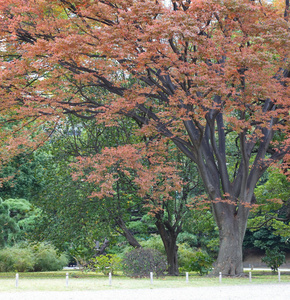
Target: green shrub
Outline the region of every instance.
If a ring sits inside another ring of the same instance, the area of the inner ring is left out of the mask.
[[[135,249],[130,252],[125,254],[123,261],[123,271],[126,276],[142,278],[140,277],[149,277],[151,271],[157,276],[162,276],[167,268],[166,257],[158,251],[154,249],[144,248]]]
[[[155,249],[156,250],[165,255],[166,255],[165,248],[164,250],[164,245],[160,236],[161,235],[152,234],[149,239],[145,241],[141,241],[140,243],[143,248]]]
[[[68,263],[68,259],[64,254],[58,255],[54,247],[48,244],[41,243],[33,246],[25,244],[17,245],[12,247],[8,247],[0,250],[0,272],[11,272],[18,271],[16,272],[37,271],[52,271],[61,270]]]
[[[201,275],[208,274],[212,269],[213,260],[207,253],[200,250],[196,251],[194,251],[185,244],[181,244],[180,246],[179,244],[179,259],[180,271],[184,272],[187,271],[193,271],[197,272]]]
[[[272,249],[268,248],[266,250],[266,255],[262,258],[262,262],[265,262],[267,266],[271,268],[273,271],[273,272],[277,271],[281,264],[282,265],[285,261],[285,253],[280,251],[279,248],[276,247]]]
[[[66,255],[65,254],[61,254],[59,255],[56,250],[52,245],[43,243],[41,243],[34,246],[33,247],[35,258],[34,271],[54,271],[64,269],[62,268],[68,264],[68,259]]]
[[[213,259],[205,252],[201,251],[197,251],[194,253],[194,257],[191,263],[191,270],[194,271],[198,272],[201,275],[208,274],[212,269]]]
[[[181,272],[190,271],[190,264],[193,259],[194,255],[194,250],[186,243],[181,243],[183,244],[178,244],[178,258],[179,268]]]
[[[34,267],[35,259],[32,251],[31,248],[20,248],[16,246],[12,247],[8,247],[1,250],[0,251],[0,271],[3,272],[9,272],[14,271],[21,272],[32,271]]]
[[[92,259],[93,263],[93,265],[96,269],[97,273],[99,271],[103,273],[104,275],[108,275],[109,273],[113,274],[114,272],[115,271],[120,270],[121,266],[121,263],[122,259],[118,256],[114,254],[109,254],[105,255],[101,255],[96,257]]]
[[[177,242],[179,244],[189,244],[194,247],[194,246],[198,244],[198,240],[197,236],[191,233],[187,232],[182,232],[178,235]]]
[[[77,266],[83,269],[84,268],[88,268],[90,265],[90,261],[94,254],[94,252],[89,248],[83,245],[76,245],[78,246],[72,245],[68,250],[69,254],[76,262]]]

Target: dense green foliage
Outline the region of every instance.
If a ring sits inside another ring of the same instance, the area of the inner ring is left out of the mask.
[[[278,249],[280,248],[275,247],[273,248],[267,248],[266,251],[265,255],[262,259],[262,261],[266,263],[268,267],[270,267],[273,271],[273,272],[277,271],[280,266],[284,263],[285,263],[285,254]]]
[[[45,166],[49,157],[48,153],[45,151],[37,151],[30,154],[21,154],[15,157],[9,162],[1,168],[0,173],[0,178],[6,178],[1,187],[0,188],[0,195],[3,199],[14,198],[22,198],[30,200],[36,195],[37,195],[43,186],[44,182],[39,180],[39,177],[45,174]]]
[[[54,247],[48,244],[39,244],[33,245],[21,244],[11,247],[7,247],[1,250],[0,251],[0,272],[8,272],[15,271],[19,272],[32,271],[51,271],[60,270],[68,264],[68,260],[65,254],[58,255]]]
[[[0,247],[11,246],[16,243],[21,241],[25,241],[27,237],[34,229],[36,225],[36,218],[39,211],[32,206],[30,202],[24,199],[14,199],[10,198],[4,201],[0,197]]]
[[[219,245],[219,238],[218,229],[213,216],[209,208],[197,207],[194,206],[191,210],[189,217],[185,221],[183,231],[178,238],[178,243],[185,243],[194,248],[200,248],[209,253],[211,257],[216,258],[217,256]]]
[[[62,254],[58,254],[55,248],[49,244],[41,243],[36,244],[32,248],[33,254],[34,252],[35,261],[33,269],[35,271],[49,271],[60,270],[65,266],[68,264],[68,260],[67,256],[63,253]]]
[[[290,247],[289,238],[284,237],[276,234],[274,229],[270,227],[265,227],[255,231],[247,230],[246,236],[244,242],[244,248],[247,249],[255,249],[264,251],[268,248],[278,247],[281,251],[289,251]]]
[[[33,198],[34,207],[27,199],[12,198],[6,193],[7,199],[0,202],[0,209],[1,243],[2,247],[11,246],[16,243],[32,237],[31,232],[35,231],[33,237],[42,240],[48,239],[55,242],[61,249],[66,251],[82,265],[86,265],[96,253],[94,249],[94,240],[101,240],[106,237],[110,239],[110,245],[107,250],[109,254],[96,258],[95,267],[107,274],[109,269],[113,272],[116,268],[111,256],[113,252],[119,255],[132,250],[115,229],[115,224],[106,211],[107,206],[114,205],[110,199],[105,199],[101,203],[94,200],[86,200],[91,188],[88,184],[73,181],[71,177],[71,170],[69,166],[71,160],[67,155],[65,160],[55,158],[63,153],[50,146],[41,151],[47,152],[38,155],[45,158],[37,165],[31,162],[30,166],[34,167],[35,177],[39,183],[38,188]],[[279,247],[279,251],[289,251],[290,246],[289,241],[287,214],[288,214],[289,184],[284,175],[273,170],[263,178],[264,182],[255,190],[258,203],[262,204],[252,213],[249,225],[252,229],[247,231],[243,248],[255,248],[264,251],[268,248]],[[178,238],[178,255],[180,271],[194,271],[204,274],[210,270],[218,248],[218,232],[212,215],[209,210],[198,207],[192,202],[191,209],[184,220],[183,229]],[[136,210],[136,197],[127,191],[130,198],[130,205],[126,204],[125,210],[128,229],[136,236],[142,247],[156,249],[165,255],[164,246],[154,223],[154,217],[141,209]],[[53,261],[54,254],[48,249],[43,249],[37,256],[38,261],[41,261],[41,255],[45,257],[42,263],[30,263],[36,259],[35,252],[25,249],[19,249],[17,253],[26,253],[26,259],[8,264],[17,266],[18,270],[35,270],[55,268]],[[10,247],[2,250],[6,253],[5,260],[9,261]],[[42,207],[43,211],[37,210],[34,206]],[[281,200],[267,201],[272,198]],[[267,217],[272,219],[265,223]],[[40,161],[35,154],[36,161]],[[35,256],[31,260],[31,253]],[[200,247],[203,251],[197,251]],[[267,255],[271,258],[275,255]]]
[[[103,124],[98,124],[94,121],[81,121],[70,116],[63,125],[59,126],[50,143],[43,151],[47,151],[48,158],[43,167],[44,171],[39,175],[38,180],[44,183],[36,196],[32,200],[34,204],[41,208],[42,212],[35,238],[41,240],[48,239],[61,248],[67,247],[62,240],[73,243],[73,248],[84,247],[93,247],[93,240],[114,239],[115,233],[124,234],[124,229],[121,225],[132,225],[132,231],[143,231],[134,225],[134,221],[139,221],[143,214],[142,200],[137,195],[134,185],[121,174],[117,183],[116,195],[109,195],[102,198],[96,197],[90,198],[91,193],[98,191],[99,187],[95,184],[80,180],[73,180],[72,175],[75,171],[71,166],[77,156],[85,158],[98,153],[105,147],[116,146],[130,140],[132,122],[106,128]],[[147,236],[146,228],[144,229]]]
[[[122,259],[117,255],[113,254],[109,254],[105,255],[101,255],[96,257],[91,260],[91,265],[95,268],[96,272],[101,272],[105,275],[107,275],[110,273],[113,275],[115,271],[121,270],[121,263]]]
[[[121,174],[118,183],[118,191],[115,198],[105,197],[103,199],[89,198],[90,193],[99,188],[86,182],[72,180],[73,170],[69,164],[74,161],[76,155],[88,156],[108,144],[120,143],[116,137],[121,135],[117,128],[105,129],[102,125],[98,128],[84,122],[73,126],[68,122],[67,127],[53,137],[50,144],[29,156],[19,156],[2,170],[2,176],[14,175],[12,179],[4,184],[0,190],[4,200],[0,200],[0,247],[9,247],[20,241],[25,241],[26,238],[53,242],[59,249],[64,250],[81,265],[86,265],[95,255],[94,240],[110,239],[110,245],[106,252],[110,254],[97,257],[95,267],[106,273],[115,269],[112,254],[122,255],[132,249],[122,236],[123,232],[116,222],[117,218],[121,217],[128,229],[136,238],[142,247],[155,249],[166,255],[164,246],[156,228],[154,214],[147,215],[148,209],[144,209],[145,200],[138,196],[136,188]],[[181,161],[181,174],[187,181],[195,184],[198,188],[192,185],[187,187],[187,205],[182,218],[182,229],[177,238],[179,266],[181,271],[194,271],[204,274],[210,270],[218,249],[218,230],[210,210],[196,200],[203,191],[195,172],[189,173],[188,161]],[[289,182],[284,175],[272,169],[263,178],[255,193],[259,206],[251,215],[243,248],[256,248],[264,251],[268,248],[278,246],[280,251],[289,251]],[[31,251],[26,249],[16,250],[20,253],[27,253],[27,259],[9,264],[16,265],[19,270],[37,270],[54,268],[54,254],[43,246],[44,248],[37,255],[33,252],[34,259],[30,259]],[[163,205],[162,220],[166,221],[170,215],[174,216],[174,201]],[[98,137],[95,144],[88,136]],[[39,263],[30,263],[37,258]],[[176,196],[178,202],[182,194]],[[12,197],[31,197],[26,199]],[[11,248],[7,248],[7,255]],[[41,262],[43,255],[45,259]]]
[[[16,222],[13,218],[10,217],[8,204],[4,203],[0,197],[0,248],[5,246],[10,243],[13,235],[17,233],[19,229]]]
[[[186,244],[182,244],[180,245],[179,246],[179,258],[180,270],[183,272],[188,272],[192,271],[197,272],[201,275],[203,275],[207,274],[212,270],[214,261],[212,257],[207,253],[206,252],[201,250],[202,249],[195,250],[191,248]]]
[[[18,272],[33,271],[34,263],[35,263],[35,259],[32,251],[31,248],[20,248],[16,246],[12,247],[8,247],[1,250],[0,251],[0,271],[3,272],[12,272],[16,271]]]
[[[256,209],[252,211],[248,224],[248,229],[245,237],[244,244],[244,249],[251,249],[251,248],[270,252],[266,249],[271,249],[279,251],[290,251],[290,245],[289,241],[290,235],[290,227],[289,223],[290,219],[290,183],[285,175],[275,169],[270,169],[261,180],[260,185],[256,188],[255,193],[258,205]]]

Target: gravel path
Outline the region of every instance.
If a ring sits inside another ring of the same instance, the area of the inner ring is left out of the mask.
[[[281,283],[277,284],[246,285],[226,286],[204,287],[176,288],[164,288],[117,290],[119,289],[102,291],[80,291],[70,292],[72,291],[56,292],[47,291],[41,292],[0,292],[0,300],[95,300],[99,299],[104,300],[182,300],[245,300],[245,299],[252,300],[277,300],[275,299],[286,300],[290,299],[290,283]]]

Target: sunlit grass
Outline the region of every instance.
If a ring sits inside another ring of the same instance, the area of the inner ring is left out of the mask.
[[[152,285],[149,278],[138,279],[130,278],[119,275],[113,275],[112,280],[112,285],[109,286],[109,277],[91,272],[85,273],[73,270],[71,271],[48,272],[26,273],[19,273],[19,280],[17,289],[15,286],[15,273],[0,273],[0,291],[66,291],[70,291],[120,289],[175,288],[184,287],[198,287],[222,285],[266,284],[273,283],[278,283],[278,275],[268,272],[252,271],[252,280],[250,283],[248,276],[242,277],[223,277],[221,284],[218,277],[214,277],[200,276],[191,272],[187,283],[185,276],[174,277],[168,276],[161,278],[154,278]],[[280,282],[290,282],[290,273],[281,272]],[[66,273],[69,273],[69,277],[68,286],[66,286]]]

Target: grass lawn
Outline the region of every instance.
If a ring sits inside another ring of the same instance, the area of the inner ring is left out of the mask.
[[[19,281],[17,289],[15,286],[15,273],[0,273],[0,292],[9,291],[70,291],[120,289],[134,289],[184,287],[199,287],[206,286],[227,285],[260,284],[273,283],[278,283],[278,275],[274,275],[268,272],[256,271],[252,271],[252,281],[250,284],[248,276],[236,278],[224,277],[223,276],[221,284],[218,277],[214,277],[200,276],[191,272],[189,275],[189,283],[186,282],[185,276],[181,276],[177,277],[167,276],[163,278],[154,278],[152,285],[149,278],[143,279],[134,279],[118,275],[113,275],[112,280],[112,284],[110,287],[108,276],[98,274],[91,272],[85,273],[75,270],[69,270],[71,271],[47,272],[25,273],[19,273]],[[290,272],[281,272],[281,282],[290,282]],[[69,272],[69,277],[68,288],[66,285],[66,272]]]

